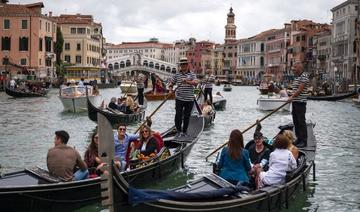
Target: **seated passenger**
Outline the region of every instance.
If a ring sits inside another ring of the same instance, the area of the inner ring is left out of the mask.
[[[84,160],[88,167],[89,171],[90,177],[99,176],[102,174],[101,168],[106,164],[102,162],[102,161],[98,154],[99,136],[97,132],[95,132],[92,136],[92,138],[87,150],[85,152],[84,156]]]
[[[269,170],[265,172],[260,169],[261,168],[257,169],[256,185],[257,189],[261,188],[268,185],[274,185],[285,184],[286,172],[295,169],[297,165],[296,161],[292,154],[288,149],[290,142],[288,138],[282,134],[278,134],[273,145],[275,149],[270,155],[269,166]]]
[[[131,96],[127,96],[125,103],[126,107],[125,112],[125,114],[130,114],[134,113],[134,106],[135,108],[134,103],[135,105],[133,98]]]
[[[121,171],[125,171],[126,169],[126,155],[128,146],[130,141],[138,139],[139,136],[137,135],[127,134],[126,131],[126,127],[124,124],[120,124],[118,128],[117,134],[116,132],[114,135],[115,151],[114,156],[115,160],[119,161],[121,163],[120,165],[120,169]]]
[[[282,87],[281,86],[281,90],[279,92],[280,98],[287,98],[288,96],[288,94],[286,90]]]
[[[285,130],[282,134],[286,136],[290,141],[290,145],[288,149],[290,150],[293,155],[295,159],[297,159],[299,155],[299,151],[297,147],[294,145],[295,139],[294,133],[290,130]]]
[[[244,149],[243,136],[239,130],[236,129],[231,132],[228,144],[228,146],[223,148],[221,152],[220,157],[218,164],[219,172],[219,176],[223,178],[231,183],[235,185],[239,183],[243,185],[249,185],[249,180],[248,173],[251,168],[248,150]]]
[[[255,144],[251,145],[248,150],[249,152],[250,160],[252,164],[252,169],[251,173],[255,173],[255,169],[258,168],[262,168],[262,170],[268,170],[269,157],[270,157],[271,150],[264,145],[264,140],[263,135],[261,132],[257,131],[254,134],[254,140]]]
[[[165,91],[164,86],[163,88],[163,84],[160,78],[158,77],[157,76],[155,87],[155,93],[164,93]]]
[[[82,160],[80,154],[73,148],[67,145],[69,138],[69,134],[65,131],[56,131],[54,141],[55,147],[49,149],[47,156],[47,166],[50,174],[56,177],[62,178],[66,181],[70,181],[74,180],[76,181],[86,179],[88,176],[88,172],[86,163]],[[74,172],[74,168],[79,168],[75,173]]]
[[[217,91],[215,95],[220,96],[218,97],[223,97],[221,93],[218,91],[218,93]]]
[[[151,128],[149,126],[145,125],[140,129],[140,154],[142,154],[145,156],[150,156],[153,152],[153,154],[157,154],[157,142],[155,138],[152,134]]]
[[[212,113],[210,112],[213,112],[213,108],[212,108],[210,100],[209,99],[205,101],[202,109],[202,115],[204,116],[208,116]]]
[[[120,109],[116,103],[117,99],[116,101],[116,97],[112,97],[110,102],[108,106],[110,108],[117,111],[120,111]]]

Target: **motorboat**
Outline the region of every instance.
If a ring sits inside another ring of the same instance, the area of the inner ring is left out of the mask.
[[[94,89],[94,87],[89,85],[85,86],[69,85],[71,86],[64,86],[60,88],[60,92],[59,97],[63,105],[64,109],[64,111],[75,112],[79,112],[88,110],[87,109],[87,93],[90,100],[91,99],[93,102],[96,101],[96,97],[99,95],[98,91]]]
[[[274,110],[278,108],[282,105],[287,102],[288,98],[288,97],[270,96],[260,96],[262,97],[258,98],[257,103],[260,110],[269,111]],[[289,103],[282,108],[282,110],[289,111],[290,111],[291,107],[291,103]]]

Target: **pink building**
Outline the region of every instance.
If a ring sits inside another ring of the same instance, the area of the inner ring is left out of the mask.
[[[1,39],[0,48],[0,70],[5,70],[10,72],[12,76],[19,74],[28,74],[35,75],[40,78],[48,76],[49,77],[54,77],[53,66],[55,59],[54,48],[54,44],[56,41],[56,24],[52,18],[46,15],[41,14],[41,11],[44,6],[42,2],[37,3],[23,5],[17,4],[0,3],[0,35]]]
[[[215,43],[208,41],[199,41],[201,42],[196,42],[195,45],[190,47],[186,55],[188,59],[190,68],[194,73],[199,74],[204,74],[207,69],[211,69],[211,65],[212,61],[211,52],[215,47]]]

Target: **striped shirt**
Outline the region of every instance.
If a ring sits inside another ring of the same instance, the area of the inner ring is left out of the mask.
[[[215,83],[215,77],[212,73],[211,75],[205,75],[204,81],[203,81],[205,88],[212,88],[213,86],[214,81]]]
[[[136,81],[138,90],[139,89],[144,88],[145,87],[144,82],[144,77],[142,76],[138,76],[137,80]]]
[[[170,82],[173,84],[177,84],[178,87],[175,94],[176,94],[176,99],[183,101],[193,101],[194,99],[194,87],[195,86],[184,83],[181,82],[184,80],[194,80],[196,79],[196,75],[195,74],[191,72],[185,73],[177,72],[171,79],[170,77]]]
[[[299,89],[300,85],[300,84],[304,83],[304,88],[301,93],[297,96],[293,98],[293,101],[296,102],[306,102],[308,94],[309,81],[308,77],[306,73],[302,72],[300,75],[300,76],[295,77],[295,78],[292,85],[293,91],[295,92]]]

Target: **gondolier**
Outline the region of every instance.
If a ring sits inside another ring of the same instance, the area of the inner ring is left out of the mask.
[[[295,132],[297,139],[295,143],[297,147],[307,147],[307,131],[305,113],[306,113],[307,91],[309,84],[309,80],[307,76],[303,71],[303,66],[301,62],[295,62],[292,69],[295,75],[295,78],[292,86],[294,91],[293,95],[289,97],[288,102],[292,102],[292,113],[293,121],[295,128]]]
[[[215,77],[211,72],[211,70],[207,70],[205,75],[203,85],[204,83],[204,96],[205,102],[207,99],[208,94],[209,96],[209,98],[212,105],[213,103],[213,98],[212,94],[213,84],[215,81]]]
[[[144,103],[144,86],[145,88],[144,81],[145,77],[144,75],[140,73],[137,78],[136,83],[137,83],[138,99],[139,105],[143,105]]]
[[[176,103],[175,107],[176,109],[175,120],[175,124],[177,131],[177,136],[187,136],[187,130],[189,123],[191,112],[194,102],[194,88],[198,83],[198,81],[195,74],[189,70],[187,58],[181,58],[179,63],[180,69],[179,67],[179,72],[174,75],[170,80],[170,92],[172,92],[172,86],[176,83],[178,87],[176,91]]]

